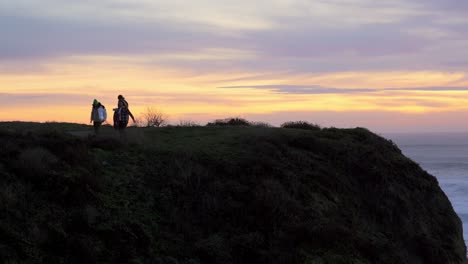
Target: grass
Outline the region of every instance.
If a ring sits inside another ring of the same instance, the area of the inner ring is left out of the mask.
[[[70,124],[46,124],[0,123],[0,201],[0,210],[4,212],[0,222],[0,260],[12,263],[332,263],[461,263],[466,253],[459,220],[435,179],[405,157],[394,144],[362,128],[350,129],[323,128],[315,130],[271,128],[264,126],[220,126],[198,127],[133,128],[127,130],[128,142],[121,143],[112,128],[104,127],[100,137],[88,137],[89,127]]]

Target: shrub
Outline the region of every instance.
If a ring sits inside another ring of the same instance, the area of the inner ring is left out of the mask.
[[[144,118],[142,119],[138,119],[136,123],[140,126],[147,127],[160,127],[166,125],[168,122],[168,115],[159,109],[155,107],[150,106],[145,109],[145,111],[140,115]]]
[[[198,127],[201,125],[193,121],[189,120],[180,120],[178,125],[176,126],[181,127]]]
[[[310,123],[306,121],[288,121],[290,122],[286,122],[281,125],[282,128],[291,128],[296,129],[313,130],[321,130],[321,129],[319,125]]]
[[[216,120],[212,123],[208,123],[207,126],[251,126],[251,123],[245,119],[237,117],[233,117],[235,118],[218,119]]]
[[[258,122],[253,122],[252,121],[251,126],[258,127],[267,128],[271,128],[272,126],[272,125],[266,122],[262,122],[260,121]]]

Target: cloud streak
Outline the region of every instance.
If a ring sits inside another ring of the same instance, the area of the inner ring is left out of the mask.
[[[90,96],[86,95],[78,94],[62,94],[56,93],[52,94],[30,93],[21,94],[7,93],[0,93],[0,107],[9,107],[14,106],[16,107],[21,106],[27,108],[31,108],[33,112],[34,107],[38,106],[38,105],[47,107],[53,105],[66,105],[70,106],[75,105],[81,105],[83,101],[87,100],[91,102]]]
[[[0,24],[4,25],[0,30],[2,37],[0,44],[0,59],[7,60],[37,58],[49,59],[62,56],[99,55],[113,55],[122,56],[148,54],[160,54],[180,52],[190,52],[195,53],[201,49],[217,45],[221,41],[227,42],[227,40],[208,32],[200,25],[190,25],[197,28],[188,28],[185,24],[176,23],[166,24],[156,22],[152,24],[147,24],[138,22],[118,24],[112,23],[94,23],[87,21],[64,21],[54,18],[23,17],[0,14]]]
[[[276,93],[287,94],[345,94],[368,93],[373,93],[391,91],[416,91],[437,92],[441,92],[464,91],[468,92],[468,87],[414,87],[392,88],[381,88],[377,89],[369,88],[362,88],[358,89],[348,88],[341,88],[325,87],[318,85],[242,85],[238,86],[222,86],[217,88],[224,89],[251,89],[268,90],[272,91]]]
[[[219,69],[243,69],[249,71],[271,71],[287,69],[298,73],[358,70],[468,70],[468,63],[459,59],[466,55],[463,48],[468,42],[466,31],[468,21],[459,13],[467,9],[465,5],[454,1],[442,2],[433,0],[426,3],[419,0],[378,3],[366,0],[340,1],[308,1],[302,0],[280,1],[225,1],[217,3],[206,0],[193,2],[175,3],[171,1],[107,1],[81,1],[72,4],[56,0],[34,1],[23,0],[0,3],[0,36],[0,60],[4,62],[19,60],[49,61],[58,57],[107,55],[120,56],[164,55],[164,59],[148,59],[147,63],[185,69],[195,68],[207,72]],[[216,60],[188,61],[174,54],[192,55],[209,50],[230,49],[256,55],[237,59],[220,57]],[[251,23],[259,26],[249,28],[243,25]]]
[[[222,1],[202,0],[194,1],[172,0],[85,0],[75,1],[53,0],[26,0],[0,1],[0,84],[0,106],[5,113],[24,109],[23,116],[28,116],[32,109],[40,108],[52,115],[61,113],[60,120],[87,112],[77,120],[87,119],[89,104],[93,95],[106,102],[115,103],[115,94],[122,93],[129,96],[135,108],[153,104],[161,105],[180,116],[201,113],[205,115],[238,113],[271,115],[279,111],[287,114],[328,110],[326,116],[339,121],[343,112],[388,110],[395,114],[395,123],[399,113],[464,110],[468,104],[468,53],[466,47],[468,43],[468,4],[457,0],[395,0],[391,1],[353,0],[312,1],[308,0],[228,0]],[[381,112],[370,117],[369,122],[379,123],[386,115]]]

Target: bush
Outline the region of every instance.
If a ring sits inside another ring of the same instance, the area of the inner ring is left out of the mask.
[[[237,117],[233,118],[219,119],[216,120],[212,123],[208,123],[207,126],[251,126],[252,124],[248,121],[245,119]]]
[[[260,121],[258,122],[253,122],[252,121],[251,126],[258,127],[267,128],[271,128],[272,126],[272,125],[266,122],[262,122]]]
[[[193,121],[189,120],[180,120],[178,125],[176,126],[181,127],[200,127],[200,124],[197,123]]]
[[[144,119],[137,119],[136,123],[137,123],[138,126],[143,127],[160,127],[166,125],[168,122],[168,115],[161,110],[155,107],[150,106],[146,108],[144,112],[140,114],[143,118]]]
[[[320,126],[315,124],[310,123],[305,121],[288,121],[290,122],[286,122],[281,125],[282,128],[291,128],[296,129],[313,130],[321,130]]]

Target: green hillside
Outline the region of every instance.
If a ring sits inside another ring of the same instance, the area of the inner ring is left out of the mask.
[[[0,123],[0,263],[204,263],[302,263],[312,264],[367,263],[462,263],[466,255],[461,222],[435,179],[402,154],[396,145],[362,128],[302,130],[298,129],[226,126],[198,127],[128,128],[128,143],[122,144],[111,127],[104,127],[100,137],[87,137],[90,127],[72,124]]]

